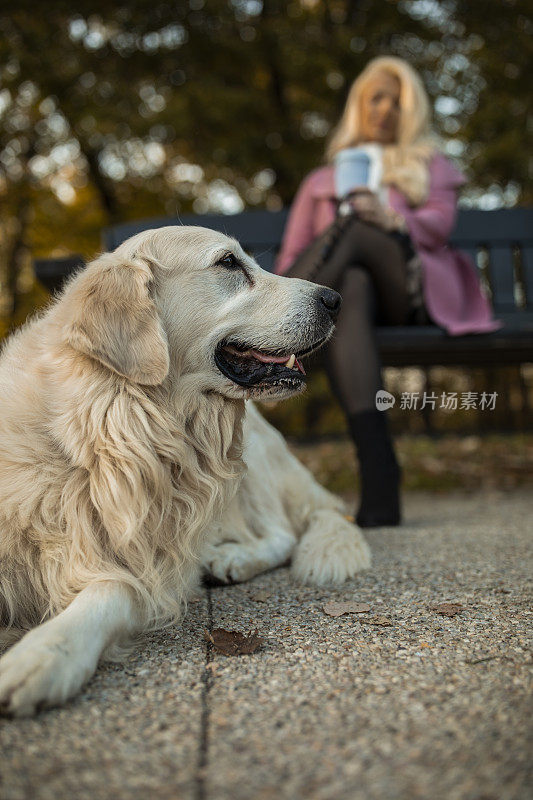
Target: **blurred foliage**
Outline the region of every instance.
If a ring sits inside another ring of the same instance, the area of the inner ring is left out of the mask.
[[[490,490],[510,490],[520,487],[533,488],[533,436],[529,434],[474,436],[459,437],[450,433],[438,439],[423,435],[398,437],[396,441],[397,454],[402,468],[402,485],[404,490],[443,492],[458,489],[469,491]],[[321,484],[333,491],[347,497],[359,490],[358,470],[352,443],[344,436],[340,439],[308,444],[293,441],[289,443],[291,450],[307,467]]]
[[[240,211],[245,205],[278,208],[289,203],[302,177],[322,160],[325,138],[340,114],[350,82],[372,56],[389,52],[407,58],[419,69],[435,105],[435,128],[448,142],[446,151],[470,168],[472,202],[531,202],[528,105],[532,23],[525,0],[379,0],[220,0],[177,2],[134,0],[105,3],[100,0],[52,0],[42,7],[29,0],[4,0],[0,6],[0,251],[4,327],[19,323],[25,309],[43,301],[32,287],[30,257],[78,252],[90,257],[99,246],[101,227],[121,220],[197,211]]]
[[[458,0],[454,5],[454,16],[465,31],[473,33],[475,53],[474,61],[480,82],[479,94],[466,102],[470,110],[461,121],[461,138],[470,143],[468,152],[471,169],[477,183],[483,186],[494,184],[513,183],[522,188],[518,200],[524,205],[533,203],[533,167],[531,156],[533,141],[533,119],[531,105],[531,69],[533,65],[533,7],[530,2],[511,2],[507,0],[490,0],[484,3],[477,0]]]
[[[533,364],[523,364],[504,367],[489,368],[432,367],[428,369],[387,367],[383,370],[384,388],[394,396],[396,404],[387,412],[392,434],[399,436],[406,434],[424,434],[438,437],[451,432],[473,435],[502,431],[533,430]],[[316,361],[305,368],[309,374],[307,389],[304,394],[280,403],[261,403],[261,410],[265,417],[286,436],[311,441],[345,436],[347,428],[344,416],[338,403],[333,399],[325,372],[319,368],[321,360],[316,356]],[[419,398],[415,409],[401,408],[402,392],[418,393]],[[457,409],[446,409],[441,394],[448,395],[453,392],[457,393],[459,398]],[[479,399],[483,392],[496,395],[493,409],[479,407]],[[461,408],[461,395],[469,392],[475,394],[475,408]],[[428,402],[426,411],[421,408],[424,393],[435,396],[434,407]]]

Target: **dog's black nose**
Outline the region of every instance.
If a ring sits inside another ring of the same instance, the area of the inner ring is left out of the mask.
[[[341,305],[341,295],[336,291],[326,288],[320,290],[319,302],[326,310],[332,321],[335,321],[338,315]]]

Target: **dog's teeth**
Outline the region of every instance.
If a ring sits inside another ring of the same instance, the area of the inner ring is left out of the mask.
[[[295,356],[296,355],[292,354],[289,359],[285,364],[286,367],[290,369],[292,369],[294,365],[295,361]]]

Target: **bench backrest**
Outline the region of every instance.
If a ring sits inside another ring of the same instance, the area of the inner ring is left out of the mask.
[[[487,210],[461,209],[450,242],[470,255],[480,271],[480,277],[491,299],[495,312],[533,311],[533,208]],[[262,211],[248,211],[233,215],[187,215],[179,218],[152,219],[124,224],[106,229],[103,235],[103,242],[106,249],[111,250],[136,233],[149,229],[178,224],[203,226],[223,232],[238,239],[246,251],[252,254],[264,269],[272,271],[289,211],[285,209],[277,212]]]

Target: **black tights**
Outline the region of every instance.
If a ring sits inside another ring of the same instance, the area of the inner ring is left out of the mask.
[[[354,219],[335,249],[326,266],[315,275],[314,281],[338,290],[342,296],[342,305],[335,332],[325,351],[325,367],[332,389],[346,414],[354,414],[375,408],[375,394],[382,387],[381,365],[376,338],[376,325],[406,325],[409,315],[409,303],[406,285],[406,262],[402,247],[393,237],[376,227]]]

